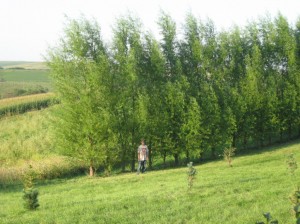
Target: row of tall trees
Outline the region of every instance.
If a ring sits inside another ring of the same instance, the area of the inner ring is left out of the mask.
[[[294,27],[290,25],[285,17],[280,14],[273,18],[267,16],[244,27],[235,26],[228,30],[218,31],[211,20],[203,21],[188,13],[180,33],[173,19],[162,11],[158,21],[160,36],[158,40],[150,33],[144,31],[139,19],[129,16],[122,17],[116,20],[111,41],[106,43],[102,40],[99,26],[96,21],[90,21],[84,18],[77,20],[69,20],[59,45],[49,51],[48,59],[56,89],[62,102],[56,114],[56,132],[57,146],[66,154],[84,159],[89,163],[91,176],[97,166],[103,165],[108,172],[115,163],[121,164],[123,172],[129,166],[132,171],[135,167],[137,147],[141,138],[145,138],[150,150],[150,165],[154,158],[162,158],[164,162],[172,155],[177,166],[181,159],[188,160],[206,157],[214,158],[226,147],[232,146],[241,149],[264,146],[279,141],[284,141],[300,136],[300,19]]]

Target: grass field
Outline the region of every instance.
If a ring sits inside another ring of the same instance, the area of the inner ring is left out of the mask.
[[[5,98],[13,97],[23,95],[28,95],[41,92],[45,92],[52,91],[52,87],[49,76],[49,70],[9,70],[3,69],[5,70],[0,70],[0,99]]]
[[[29,82],[0,82],[0,99],[13,97],[25,95],[35,94],[39,92],[51,92],[52,88],[51,83],[47,82],[37,82],[33,83]]]
[[[40,111],[35,111],[20,115],[9,117],[2,118],[0,121],[0,142],[1,140],[0,149],[0,166],[6,166],[14,164],[14,165],[21,160],[32,159],[36,157],[44,157],[49,155],[53,150],[51,132],[51,127],[49,124],[49,120],[51,108]]]
[[[30,63],[32,62],[22,61],[0,61],[0,65],[1,67],[10,66],[18,66],[25,63]]]
[[[0,70],[0,79],[1,77],[4,81],[19,82],[50,82],[49,77],[49,70],[8,70],[4,69],[6,70]]]
[[[20,61],[0,61],[0,66],[5,69],[15,68],[16,67],[26,69],[49,69],[46,64],[46,62],[38,62]]]
[[[37,170],[40,179],[51,178],[73,175],[84,172],[82,164],[76,160],[58,155],[54,147],[51,125],[51,114],[55,106],[38,111],[34,111],[19,115],[1,118],[0,121],[0,186],[7,185],[20,181],[23,171],[28,168],[28,164],[31,164],[35,170]],[[14,99],[7,99],[8,101]]]
[[[270,148],[258,154],[236,157],[231,168],[223,161],[210,162],[196,167],[198,173],[192,189],[187,190],[187,168],[182,168],[148,172],[142,175],[137,175],[133,173],[104,178],[99,177],[91,178],[85,176],[77,178],[47,181],[37,184],[40,193],[39,200],[40,206],[37,211],[31,212],[26,211],[22,205],[22,186],[19,185],[0,190],[0,204],[3,205],[0,211],[0,223],[194,223],[213,224],[218,223],[239,224],[254,223],[258,220],[263,220],[262,212],[269,212],[283,224],[296,223],[291,212],[292,207],[288,198],[294,188],[286,166],[286,156],[293,152],[299,158],[299,141],[289,144]],[[296,176],[300,173],[297,169]]]

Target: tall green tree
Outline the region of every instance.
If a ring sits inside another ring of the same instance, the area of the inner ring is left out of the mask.
[[[126,16],[117,20],[114,30],[114,34],[112,46],[112,63],[114,82],[114,93],[115,97],[113,101],[114,105],[113,114],[117,121],[115,126],[121,148],[120,154],[122,165],[122,170],[124,171],[128,162],[130,162],[132,172],[135,168],[136,154],[136,150],[140,137],[138,114],[139,110],[138,106],[143,104],[139,104],[139,95],[143,87],[140,86],[139,80],[141,79],[142,71],[141,66],[143,59],[143,51],[141,39],[141,24],[138,19],[130,16]]]
[[[62,102],[57,113],[56,126],[56,138],[57,146],[63,154],[79,158],[86,162],[90,168],[90,176],[94,175],[95,169],[106,160],[106,146],[108,143],[114,145],[115,143],[110,135],[106,135],[110,125],[109,121],[110,117],[107,106],[106,88],[102,81],[109,72],[109,68],[107,52],[100,35],[100,28],[96,22],[90,22],[83,17],[80,21],[69,20],[68,24],[65,29],[64,37],[56,48],[50,50],[48,58],[52,77],[57,91]]]
[[[182,145],[180,145],[184,148],[187,162],[190,162],[191,157],[192,158],[198,158],[202,151],[201,146],[201,115],[200,108],[195,98],[191,97],[187,106],[186,112],[184,114],[183,123],[181,127],[180,133],[180,137]]]
[[[163,143],[164,133],[164,128],[166,125],[161,121],[166,121],[163,101],[165,92],[164,93],[166,80],[165,73],[165,59],[159,44],[151,34],[147,33],[145,37],[143,45],[144,65],[143,75],[141,77],[139,86],[143,86],[144,88],[143,96],[147,98],[147,103],[143,105],[147,107],[146,115],[142,126],[143,126],[144,131],[142,132],[144,137],[147,141],[147,143],[149,150],[149,166],[152,167],[152,162],[155,156],[161,155],[165,160],[166,156],[166,151]]]

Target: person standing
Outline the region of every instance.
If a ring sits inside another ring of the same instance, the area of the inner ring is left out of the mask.
[[[148,159],[148,155],[149,151],[147,145],[145,145],[145,143],[143,139],[141,140],[141,144],[138,148],[138,152],[137,150],[138,156],[138,168],[137,173],[139,174],[140,172],[144,173],[146,169],[146,163]]]

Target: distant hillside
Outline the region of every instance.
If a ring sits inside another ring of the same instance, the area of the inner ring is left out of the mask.
[[[23,61],[0,61],[0,65],[1,67],[8,66],[17,65],[27,63],[31,63],[33,62]]]
[[[19,61],[0,61],[0,66],[5,69],[9,69],[20,68],[33,70],[37,69],[38,70],[45,69],[49,69],[46,64],[46,62],[37,62]]]

